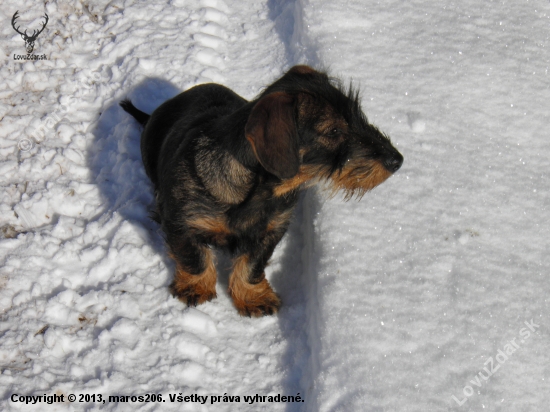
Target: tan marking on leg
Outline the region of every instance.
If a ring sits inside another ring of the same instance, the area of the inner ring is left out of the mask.
[[[258,284],[250,284],[249,279],[250,269],[248,256],[240,256],[235,261],[233,271],[230,276],[229,285],[229,293],[233,300],[235,306],[241,316],[251,316],[258,317],[273,314],[277,312],[281,304],[279,297],[274,292],[265,277]]]
[[[211,300],[216,297],[216,270],[213,257],[213,253],[210,249],[206,249],[206,268],[203,273],[196,275],[191,274],[181,267],[176,260],[176,271],[174,280],[170,287],[172,294],[189,306],[195,306]],[[174,260],[174,256],[170,255]]]

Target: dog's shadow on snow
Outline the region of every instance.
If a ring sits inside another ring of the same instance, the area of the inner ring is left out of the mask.
[[[141,236],[145,238],[145,242],[164,258],[167,265],[172,265],[167,257],[163,239],[158,224],[151,219],[150,215],[154,208],[153,188],[145,172],[140,151],[140,138],[142,129],[135,120],[118,105],[120,98],[103,111],[93,131],[94,138],[87,160],[93,181],[98,185],[102,198],[102,209],[98,216],[108,216],[119,213],[125,221],[132,223]],[[139,108],[147,113],[151,113],[162,103],[178,94],[181,90],[167,81],[155,78],[145,80],[130,91],[126,96]]]
[[[125,97],[129,98],[136,107],[147,113],[151,113],[164,102],[180,93],[180,89],[165,80],[151,78],[145,80],[130,91],[126,96],[122,96],[103,111],[93,131],[94,137],[87,160],[93,181],[98,185],[102,198],[102,208],[97,215],[100,221],[118,213],[124,221],[132,223],[148,245],[162,257],[167,267],[174,268],[173,262],[169,259],[159,224],[153,221],[150,216],[154,208],[153,188],[145,172],[141,156],[140,141],[142,129],[133,117],[124,111],[117,103]],[[307,292],[304,287],[302,258],[301,254],[304,246],[304,239],[302,234],[304,197],[302,196],[296,209],[294,218],[285,237],[286,241],[281,243],[277,266],[272,272],[271,281],[276,292],[280,294],[284,302],[281,312],[277,315],[282,334],[289,343],[289,348],[283,355],[282,363],[287,366],[287,374],[283,383],[286,393],[299,393],[303,373],[307,373],[309,352],[304,324],[307,320],[306,312]],[[229,274],[231,270],[231,256],[221,251],[216,251],[218,275],[218,285],[227,290]],[[289,404],[287,412],[302,410],[302,404]]]

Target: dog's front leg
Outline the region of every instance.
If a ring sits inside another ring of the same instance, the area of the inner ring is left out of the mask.
[[[264,269],[279,239],[270,239],[259,245],[257,250],[242,254],[235,259],[233,269],[229,281],[229,293],[240,315],[257,317],[267,315],[271,315],[277,312],[281,305],[281,300],[273,290],[265,277]]]
[[[170,287],[170,290],[174,296],[189,306],[195,306],[211,300],[216,297],[216,272],[212,250],[208,246],[199,244],[184,236],[170,236],[167,240],[171,257],[176,261],[176,271],[174,280]]]

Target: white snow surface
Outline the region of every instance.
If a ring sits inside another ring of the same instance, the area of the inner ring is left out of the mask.
[[[550,121],[550,3],[541,1],[363,1],[293,0],[51,1],[5,0],[2,9],[0,80],[0,237],[0,400],[2,410],[209,411],[546,411],[550,402],[549,238],[548,125]],[[215,81],[250,99],[297,62],[310,64],[360,88],[366,116],[390,137],[406,160],[394,177],[359,200],[330,199],[322,188],[309,190],[302,198],[289,231],[277,249],[266,274],[285,304],[277,316],[253,319],[239,317],[226,293],[230,259],[218,253],[218,299],[195,308],[186,308],[167,291],[174,267],[166,253],[159,227],[147,217],[154,199],[139,156],[139,125],[117,106],[125,96],[146,113],[192,85]],[[13,395],[127,395],[162,394],[164,402],[83,402],[29,405],[11,400]],[[13,54],[25,54],[24,42],[8,23],[17,9],[22,27],[38,28],[46,11],[50,23],[36,41],[34,54],[47,54],[48,61],[16,62]],[[244,402],[244,395],[300,395],[304,402]],[[171,402],[169,394],[209,396],[207,403]],[[223,395],[240,396],[240,402],[224,401]],[[212,404],[212,394],[223,397]]]

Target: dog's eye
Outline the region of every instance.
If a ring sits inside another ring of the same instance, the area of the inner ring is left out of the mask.
[[[337,137],[342,134],[342,130],[336,127],[331,129],[330,129],[328,133],[326,134],[330,137]]]

